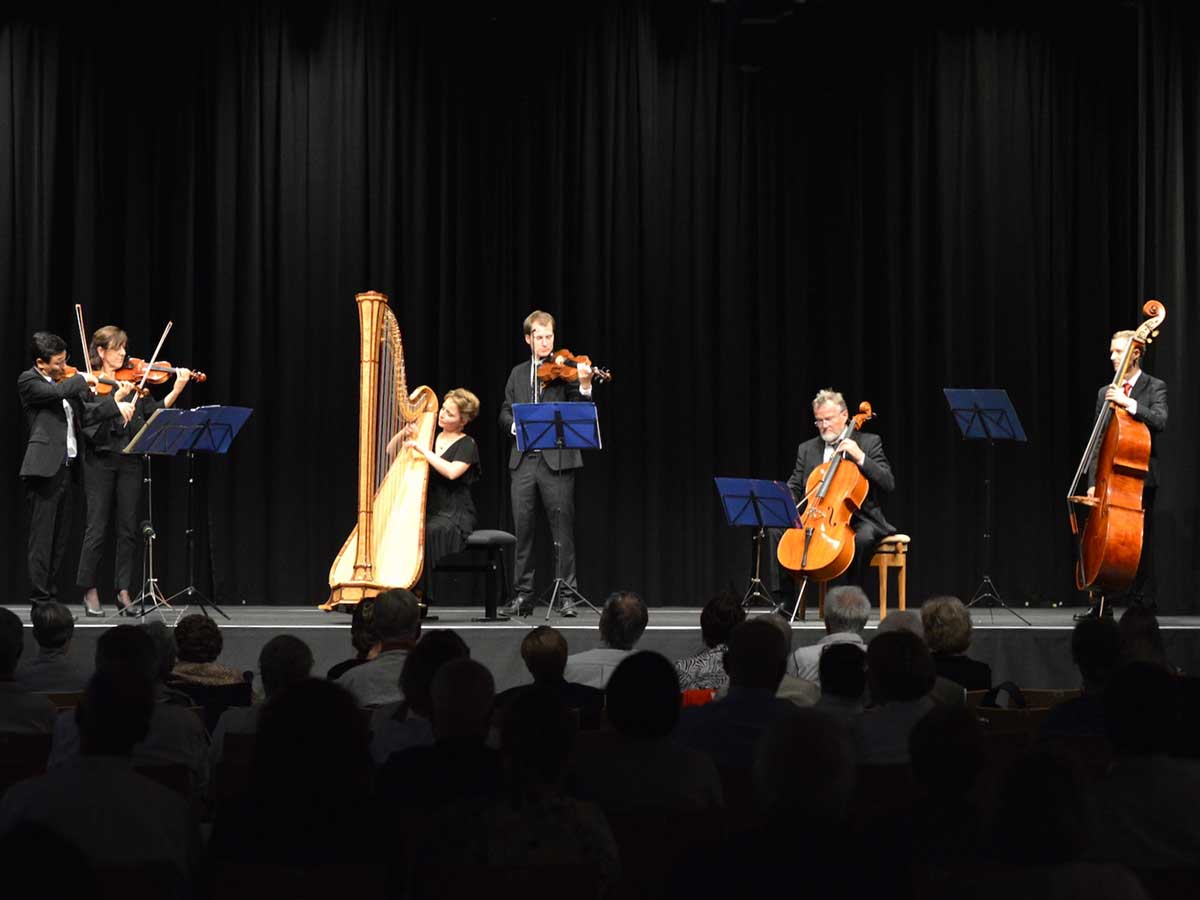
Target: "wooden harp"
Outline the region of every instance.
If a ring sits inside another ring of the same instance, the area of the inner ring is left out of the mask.
[[[357,522],[331,566],[329,576],[330,596],[320,608],[328,611],[344,604],[352,605],[392,588],[411,588],[420,576],[423,563],[425,505],[429,466],[424,456],[410,448],[398,448],[392,456],[387,453],[388,442],[406,425],[416,425],[415,442],[432,449],[439,403],[436,395],[427,385],[408,391],[400,330],[385,295],[372,291],[356,295],[360,327],[360,369]]]

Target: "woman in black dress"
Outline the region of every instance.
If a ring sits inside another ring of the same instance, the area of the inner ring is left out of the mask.
[[[116,525],[115,579],[119,612],[129,608],[133,583],[133,562],[138,543],[137,520],[143,481],[142,459],[137,456],[125,456],[121,452],[159,407],[172,407],[191,377],[190,370],[179,368],[171,391],[160,401],[150,396],[139,398],[123,386],[115,393],[119,415],[110,415],[111,405],[85,404],[83,425],[86,438],[83,456],[83,481],[87,508],[85,529],[76,581],[84,590],[84,603],[86,616],[104,616],[97,585],[97,571],[104,547],[111,517]],[[117,326],[107,325],[94,332],[89,349],[95,375],[113,379],[126,360],[127,334]]]
[[[435,439],[433,450],[425,449],[409,438],[411,431],[407,428],[399,433],[388,446],[392,451],[401,440],[404,446],[424,455],[431,467],[426,502],[423,579],[426,605],[432,602],[432,579],[428,576],[441,558],[462,549],[467,538],[475,528],[476,510],[470,490],[480,477],[479,453],[476,441],[462,430],[478,415],[480,405],[477,396],[468,390],[460,388],[449,391],[444,397],[438,418],[439,432]]]

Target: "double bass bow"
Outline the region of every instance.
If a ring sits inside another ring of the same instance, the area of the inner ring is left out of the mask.
[[[1077,542],[1076,582],[1078,589],[1101,595],[1124,592],[1134,583],[1143,547],[1144,525],[1143,487],[1149,468],[1152,440],[1147,426],[1110,401],[1102,406],[1067,497],[1070,525]],[[1136,354],[1158,335],[1158,329],[1166,317],[1165,305],[1156,300],[1148,300],[1143,307],[1146,319],[1130,338],[1110,386],[1118,389],[1126,378]],[[1095,460],[1094,495],[1079,495],[1079,487]],[[1087,519],[1081,531],[1076,514],[1077,505],[1088,509]]]
[[[792,614],[793,622],[809,580],[825,582],[841,576],[850,566],[855,554],[854,532],[849,522],[867,497],[869,482],[856,464],[846,462],[843,450],[813,470],[806,482],[806,493],[799,506],[806,507],[798,516],[798,525],[784,532],[777,550],[778,562],[802,582],[796,604]],[[852,438],[874,414],[870,402],[863,401],[834,446]]]

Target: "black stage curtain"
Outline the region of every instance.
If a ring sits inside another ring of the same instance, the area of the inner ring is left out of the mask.
[[[363,0],[292,8],[293,4],[194,4],[165,19],[160,7],[119,6],[82,20],[42,9],[0,24],[0,285],[7,313],[0,324],[11,379],[28,363],[28,334],[46,327],[74,340],[70,305],[83,302],[90,328],[117,322],[143,357],[173,319],[165,358],[209,372],[183,402],[248,405],[256,411],[230,456],[201,465],[199,582],[222,602],[313,603],[323,600],[328,566],[354,521],[357,388],[357,290],[387,291],[405,332],[410,384],[473,388],[480,396],[484,479],[477,491],[482,526],[509,527],[505,438],[494,424],[507,370],[525,354],[519,324],[534,307],[555,313],[560,343],[614,369],[615,383],[598,391],[606,448],[588,456],[577,503],[581,589],[594,600],[618,586],[640,590],[651,604],[701,604],[714,589],[746,585],[750,534],[723,524],[712,475],[787,478],[798,442],[813,435],[809,398],[826,385],[873,403],[899,486],[884,502],[888,518],[913,536],[909,596],[973,592],[983,573],[983,447],[959,441],[941,387],[1006,387],[1022,416],[1030,443],[996,448],[996,528],[991,575],[1010,603],[1050,604],[1075,598],[1064,495],[1090,429],[1096,388],[1111,377],[1106,348],[1112,330],[1138,325],[1143,297],[1164,299],[1170,315],[1146,367],[1170,381],[1174,410],[1162,451],[1160,599],[1164,608],[1191,609],[1197,509],[1189,402],[1197,374],[1186,362],[1197,227],[1197,26],[1183,7],[1115,3],[955,5],[921,14],[854,3],[780,4],[786,15],[753,39],[735,4],[651,0],[434,12]],[[6,411],[3,587],[13,600],[24,597],[24,527],[17,472],[24,439],[14,390]],[[183,465],[156,466],[157,563],[167,592],[185,583]]]

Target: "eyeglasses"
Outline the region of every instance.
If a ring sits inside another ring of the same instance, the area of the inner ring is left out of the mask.
[[[819,428],[826,425],[836,424],[842,418],[842,412],[834,416],[815,419],[813,425]]]

